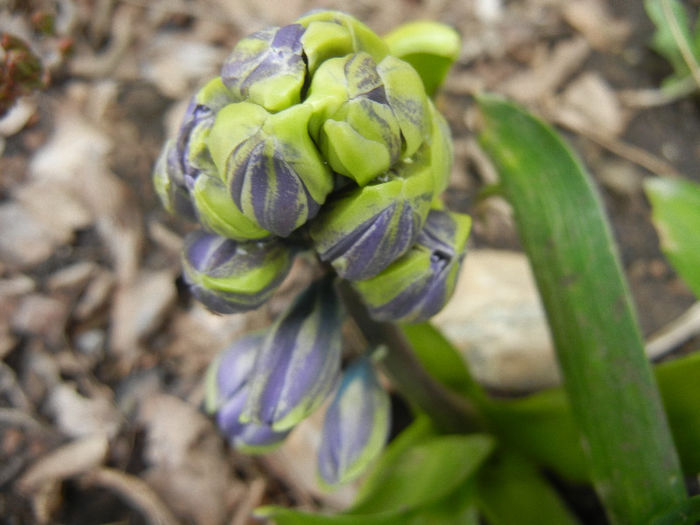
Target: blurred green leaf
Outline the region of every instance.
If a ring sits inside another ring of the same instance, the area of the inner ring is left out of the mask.
[[[476,401],[482,400],[486,397],[482,388],[474,381],[469,372],[462,357],[450,342],[446,339],[442,333],[429,323],[403,324],[401,328],[411,344],[415,353],[426,370],[436,379],[452,390]]]
[[[497,450],[479,472],[477,486],[477,498],[481,509],[491,525],[574,525],[579,522],[571,513],[554,490],[532,462],[520,455],[507,450]]]
[[[665,81],[665,87],[670,87],[676,83],[681,82],[683,78],[690,76],[691,71],[686,58],[683,53],[683,47],[693,56],[696,63],[700,58],[700,37],[698,31],[694,37],[692,33],[687,13],[682,3],[677,0],[645,0],[644,4],[648,15],[657,28],[652,39],[652,48],[666,59],[674,69],[674,75]]]
[[[700,522],[700,496],[694,496],[655,517],[650,523],[650,525],[695,525]]]
[[[437,502],[451,493],[476,472],[493,448],[493,439],[485,435],[450,435],[435,437],[404,448],[393,460],[384,462],[381,469],[375,471],[355,503],[347,513],[355,515],[373,514],[380,512],[413,510]]]
[[[477,99],[484,122],[480,141],[499,171],[505,195],[513,207],[521,240],[530,260],[547,315],[572,412],[585,441],[593,482],[606,508],[611,523],[645,523],[660,510],[680,501],[686,496],[682,473],[650,365],[646,359],[643,342],[610,229],[599,198],[584,168],[553,129],[515,105],[493,96],[480,95]]]
[[[690,355],[657,365],[656,370],[656,375],[676,445],[679,452],[684,470],[689,475],[700,473],[700,351]]]
[[[700,185],[689,181],[675,178],[663,178],[659,177],[648,179],[645,184],[645,189],[652,205],[652,219],[660,237],[662,249],[678,273],[696,295],[700,298]]]
[[[256,509],[254,515],[260,518],[266,518],[273,521],[279,525],[358,525],[358,516],[350,516],[341,514],[329,515],[308,512],[277,506],[264,506]],[[406,513],[386,512],[386,513],[370,515],[363,515],[360,522],[364,525],[405,525]]]

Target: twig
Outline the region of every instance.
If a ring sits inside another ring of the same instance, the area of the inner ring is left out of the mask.
[[[347,310],[358,326],[369,344],[376,345],[384,344],[387,348],[387,353],[381,364],[397,389],[409,402],[418,406],[432,418],[437,427],[446,432],[471,432],[483,429],[484,425],[475,407],[466,399],[450,391],[430,376],[420,363],[402,332],[395,324],[375,321],[371,318],[365,306],[347,282],[341,281],[338,288]]]
[[[700,302],[696,302],[682,315],[651,336],[648,341],[646,347],[646,351],[648,356],[653,359],[660,358],[681,344],[700,333]]]
[[[618,92],[618,96],[624,105],[631,108],[646,108],[662,106],[672,103],[689,95],[698,89],[694,78],[688,77],[674,83],[670,86],[662,89],[637,89],[623,90]]]

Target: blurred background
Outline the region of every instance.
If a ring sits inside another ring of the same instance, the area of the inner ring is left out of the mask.
[[[239,38],[268,25],[284,25],[313,8],[345,9],[381,34],[411,19],[434,19],[454,26],[462,36],[462,52],[436,102],[453,129],[456,159],[445,200],[452,209],[474,215],[470,248],[454,300],[434,321],[459,348],[477,378],[498,395],[518,395],[557,384],[558,376],[542,311],[507,203],[498,197],[479,197],[498,177],[474,138],[480,124],[470,96],[480,91],[501,92],[557,126],[591,171],[607,207],[653,359],[698,345],[698,315],[692,297],[660,253],[642,187],[644,177],[676,173],[700,181],[700,106],[693,96],[669,98],[657,89],[671,66],[648,47],[653,27],[639,1],[567,0],[404,0],[362,1],[170,0],[0,1],[0,32],[19,37],[40,64],[35,85],[9,93],[19,98],[0,120],[0,514],[5,523],[126,523],[247,524],[252,508],[268,502],[310,509],[341,509],[352,500],[353,486],[327,494],[315,485],[315,461],[320,417],[313,417],[300,426],[280,450],[265,457],[246,457],[230,449],[201,411],[203,373],[212,357],[241,332],[264,327],[311,278],[312,267],[300,259],[273,300],[251,314],[221,317],[208,312],[190,298],[180,276],[180,240],[190,226],[165,214],[151,186],[151,168],[166,137],[173,135],[192,92],[217,71]],[[12,62],[7,49],[0,56],[5,90]],[[680,348],[666,336],[683,332]],[[697,13],[698,2],[686,4]]]

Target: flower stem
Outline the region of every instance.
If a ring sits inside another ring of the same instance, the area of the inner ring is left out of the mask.
[[[387,352],[381,364],[396,388],[408,401],[426,413],[440,430],[446,432],[465,433],[483,430],[484,425],[475,407],[466,399],[452,392],[434,379],[423,367],[405,336],[396,324],[376,321],[371,318],[365,306],[346,281],[339,281],[338,290],[348,312],[355,322],[369,344],[386,346]]]

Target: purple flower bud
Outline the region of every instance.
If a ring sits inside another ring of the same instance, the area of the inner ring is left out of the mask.
[[[218,313],[236,313],[254,309],[266,302],[288,273],[292,260],[290,250],[277,239],[263,241],[239,242],[200,231],[189,234],[185,242],[184,257],[185,279],[188,283],[192,292],[205,306]]]
[[[205,408],[208,413],[215,414],[218,426],[234,447],[248,453],[257,453],[264,452],[283,441],[289,431],[275,432],[268,425],[244,424],[239,421],[248,394],[247,385],[250,380],[253,364],[263,338],[261,333],[244,336],[219,355],[209,368],[207,374]]]
[[[330,279],[322,279],[309,286],[274,323],[267,334],[254,364],[249,395],[241,418],[243,422],[269,425],[275,432],[289,429],[307,416],[321,404],[336,382],[340,367],[341,349],[341,318],[340,305]]]
[[[303,56],[301,38],[305,30],[303,26],[298,24],[292,24],[282,27],[270,27],[254,33],[240,41],[222,67],[221,76],[225,85],[242,101],[249,101],[260,105],[271,112],[279,111],[300,102],[301,91],[306,77],[306,67]]]
[[[373,318],[380,321],[418,322],[427,320],[444,307],[454,290],[463,258],[472,219],[465,215],[439,210],[431,210],[424,226],[411,250],[373,278],[352,283],[354,287],[362,297]]]
[[[388,395],[379,382],[369,357],[362,357],[356,361],[344,372],[342,382],[325,416],[318,459],[318,467],[321,478],[327,485],[336,485],[349,482],[361,475],[383,450],[390,429],[390,403]]]

